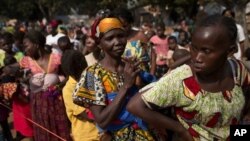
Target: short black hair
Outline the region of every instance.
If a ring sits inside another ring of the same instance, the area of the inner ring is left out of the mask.
[[[169,38],[168,36],[168,41],[170,40],[174,40],[177,44],[177,38],[174,36],[170,36]]]
[[[160,21],[156,23],[155,26],[156,27],[160,27],[164,29],[165,29],[165,23],[162,21]]]
[[[81,74],[86,67],[87,67],[87,63],[84,56],[81,52],[74,50],[66,50],[63,54],[63,55],[61,59],[61,66],[63,73],[67,76],[71,76],[78,80],[80,79]]]
[[[225,14],[227,11],[230,12],[230,13],[234,19],[235,17],[235,13],[232,9],[228,8],[227,8],[223,10],[222,15],[225,16]]]
[[[174,61],[176,61],[190,54],[190,52],[185,49],[176,49],[173,54],[173,57],[172,57]]]
[[[43,49],[46,42],[46,39],[44,35],[39,31],[33,30],[32,30],[30,31],[26,34],[24,38],[26,38],[30,40],[31,42],[39,45],[39,47],[43,47]]]
[[[69,37],[67,36],[63,36],[59,38],[57,43],[59,47],[61,44],[70,44],[71,43]]]
[[[237,40],[237,29],[235,21],[231,18],[224,16],[223,16],[219,14],[215,14],[213,15],[209,15],[202,18],[198,21],[195,28],[200,27],[208,27],[217,25],[222,26],[224,27],[230,40],[232,44],[236,44]]]

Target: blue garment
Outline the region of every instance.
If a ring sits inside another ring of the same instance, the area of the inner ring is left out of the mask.
[[[135,116],[126,110],[126,106],[128,102],[139,90],[136,86],[132,86],[128,91],[129,95],[126,97],[126,101],[122,109],[117,118],[120,122],[116,124],[114,122],[110,124],[107,128],[107,130],[113,132],[111,131],[116,131],[129,126],[134,123],[138,125],[141,129],[146,130],[147,130],[147,124],[139,118]],[[149,73],[142,71],[139,74],[139,75],[143,81],[143,82],[148,84],[149,83],[156,81],[156,77],[155,77]],[[107,98],[109,101],[113,101],[113,100],[117,95],[119,93],[112,92],[107,94]]]

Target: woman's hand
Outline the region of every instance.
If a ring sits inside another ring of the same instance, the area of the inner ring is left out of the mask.
[[[126,88],[130,88],[133,84],[134,85],[137,74],[140,72],[140,68],[139,66],[141,63],[142,62],[138,60],[133,57],[131,58],[123,58],[123,60],[125,63],[125,65],[123,73],[125,77],[123,78],[125,78],[124,81],[124,85]]]
[[[188,131],[188,130],[183,127],[183,129],[181,131],[177,133],[180,139],[184,141],[194,141],[193,138]]]

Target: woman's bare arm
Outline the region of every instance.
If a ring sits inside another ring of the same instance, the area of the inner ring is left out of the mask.
[[[149,124],[154,126],[155,128],[162,129],[167,129],[171,130],[175,132],[180,136],[187,141],[191,141],[193,140],[190,134],[189,133],[179,122],[172,119],[160,113],[155,111],[148,108],[144,102],[141,97],[141,96],[140,92],[139,94],[136,94],[129,102],[127,106],[127,110],[133,114],[137,116],[142,119]]]
[[[125,81],[124,79],[124,84],[119,90],[117,95],[112,102],[112,103],[106,106],[92,105],[89,108],[94,115],[96,121],[101,128],[106,128],[117,116],[123,107],[126,100],[126,96],[129,88],[134,85],[136,77],[140,70],[139,66],[141,62],[142,61],[137,61],[136,63],[132,63],[128,61],[128,62],[125,63],[124,73]]]

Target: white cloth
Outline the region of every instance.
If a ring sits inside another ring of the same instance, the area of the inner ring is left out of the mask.
[[[237,24],[236,23],[238,33],[237,31],[237,42],[238,40],[237,44],[238,50],[235,54],[234,52],[234,57],[239,60],[241,60],[242,54],[242,52],[240,48],[240,44],[239,43],[245,40],[245,36],[244,31],[241,25]]]
[[[52,53],[61,54],[62,54],[62,52],[60,48],[58,46],[58,40],[60,37],[67,36],[65,34],[59,33],[57,35],[53,36],[51,34],[47,36],[46,37],[46,45],[48,45],[52,46]]]
[[[86,61],[88,65],[89,66],[90,66],[98,62],[95,58],[92,52],[86,55],[85,56]]]
[[[32,93],[35,93],[46,90],[49,86],[51,86],[55,85],[60,82],[59,77],[57,74],[50,74],[42,73],[38,73],[34,75],[30,78],[29,82],[30,84],[30,89]]]
[[[59,33],[54,36],[50,35],[52,34],[46,36],[46,45],[51,45],[49,46],[56,45],[57,45],[58,40],[60,37],[67,36],[65,34]]]

